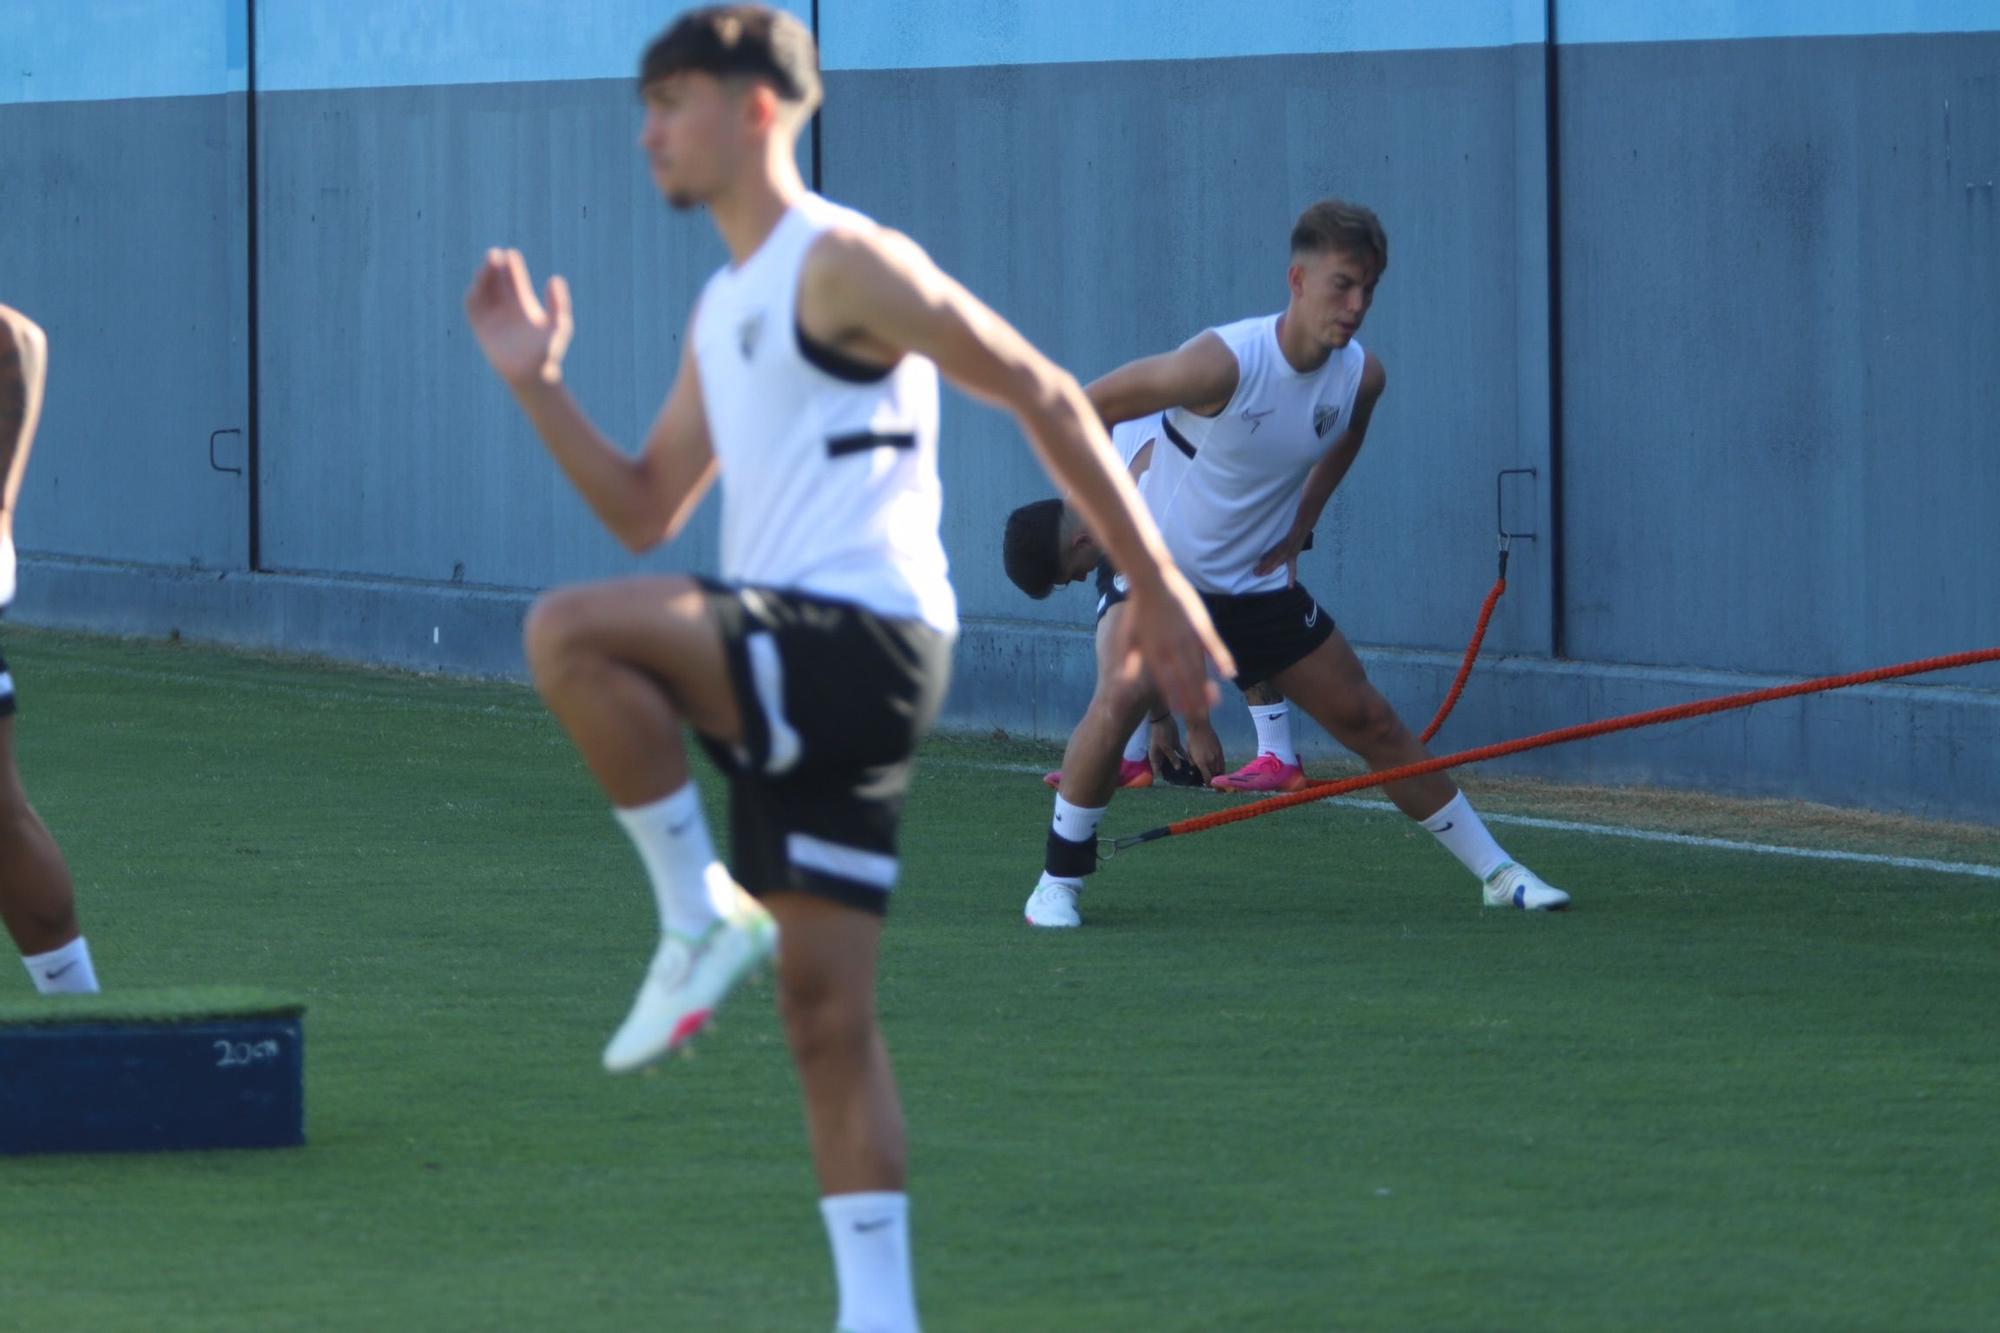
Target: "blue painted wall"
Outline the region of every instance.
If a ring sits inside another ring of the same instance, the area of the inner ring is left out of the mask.
[[[1803,674],[1840,671],[2000,641],[2000,202],[2000,33],[1779,42],[1600,45],[1565,51],[1561,65],[1569,651],[1578,658]],[[1959,678],[2000,687],[2000,670]]]
[[[820,0],[822,63],[827,70],[941,69],[1021,64],[1086,63],[1168,60],[1210,61],[1250,56],[1499,47],[1543,40],[1543,0],[1428,0],[1421,6],[1386,6],[1362,0],[1262,0],[1254,6],[1172,0],[1004,0],[946,8],[927,0]]]
[[[239,429],[217,442],[216,462],[240,469],[247,418],[247,172],[242,5],[221,2],[73,4],[58,0],[9,0],[0,13],[0,297],[36,318],[51,334],[50,380],[43,427],[21,497],[17,539],[24,551],[215,570],[242,569],[247,557],[247,488],[243,475],[212,470],[208,437],[219,428]]]
[[[1564,44],[1605,43],[1643,43],[1778,38],[1989,32],[2000,28],[2000,7],[1991,0],[1677,0],[1673,4],[1649,0],[1557,0],[1557,39]]]
[[[0,14],[0,104],[199,96],[245,90],[247,69],[248,0],[9,0]]]
[[[590,6],[315,2],[260,9],[260,95],[261,307],[269,334],[261,342],[263,565],[270,569],[526,588],[629,571],[634,567],[555,469],[467,335],[458,299],[477,259],[490,244],[521,247],[539,281],[559,270],[571,281],[579,330],[567,367],[571,387],[609,437],[634,448],[670,388],[688,307],[724,253],[704,215],[673,215],[659,200],[635,144],[641,117],[632,81],[643,47],[686,5],[604,0]],[[645,562],[647,568],[711,568],[716,504],[711,499],[676,547]]]
[[[1495,472],[1533,466],[1508,494],[1509,523],[1530,528],[1491,639],[1493,689],[1474,688],[1446,737],[1469,743],[1599,714],[1618,698],[1663,703],[1715,672],[1797,675],[2000,641],[1999,245],[1992,180],[2000,176],[2000,5],[1990,0],[1562,0],[1559,6],[1564,545],[1552,543],[1542,0],[1463,0],[1403,9],[1356,3],[997,0],[972,12],[917,0],[819,0],[831,102],[821,124],[826,191],[898,224],[1084,379],[1213,324],[1282,303],[1283,235],[1301,204],[1332,191],[1375,204],[1391,231],[1393,264],[1363,338],[1389,365],[1390,397],[1302,572],[1342,619],[1408,712],[1426,712],[1492,573]],[[55,334],[55,383],[20,526],[48,576],[24,585],[23,613],[75,623],[191,633],[457,669],[517,671],[511,625],[531,588],[633,569],[556,474],[463,333],[458,295],[484,245],[520,244],[538,273],[565,271],[579,298],[571,383],[610,435],[634,442],[668,387],[689,302],[721,253],[704,218],[665,211],[639,163],[630,73],[642,44],[684,3],[257,0],[261,574],[209,585],[165,570],[243,571],[251,498],[243,478],[208,468],[207,431],[248,423],[247,0],[13,0],[0,27],[0,297],[37,313]],[[1771,791],[2000,820],[2000,796],[1963,745],[1995,733],[2000,671],[1883,697],[1861,726],[1830,705],[1788,730],[1694,729],[1674,741],[1530,760],[1537,772]],[[1049,491],[1009,421],[954,397],[946,416],[947,539],[970,620],[953,717],[1060,735],[1087,682],[1086,598],[1028,603],[998,573],[998,523],[1007,506]],[[713,513],[650,568],[709,567]],[[1541,663],[1561,622],[1572,664]]]
[[[260,90],[285,91],[610,79],[630,80],[644,46],[682,12],[697,7],[701,0],[588,0],[584,3],[518,0],[503,4],[466,0],[257,0],[258,82]],[[776,0],[776,7],[808,20],[811,0]]]
[[[486,245],[520,246],[540,281],[559,270],[572,282],[579,327],[566,369],[572,389],[608,436],[633,448],[671,386],[683,321],[694,294],[723,254],[704,216],[673,216],[659,201],[634,145],[640,114],[628,78],[574,83],[437,86],[269,94],[259,103],[263,177],[261,304],[268,335],[261,344],[265,564],[271,568],[528,588],[631,568],[550,461],[467,332],[459,298]],[[656,566],[675,567],[714,550],[709,515]]]

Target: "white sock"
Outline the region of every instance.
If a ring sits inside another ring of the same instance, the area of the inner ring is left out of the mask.
[[[1294,747],[1287,703],[1281,702],[1270,706],[1250,705],[1248,710],[1255,725],[1259,752],[1274,754],[1284,765],[1297,765],[1298,757]]]
[[[1461,791],[1449,803],[1428,819],[1421,821],[1423,826],[1475,876],[1483,883],[1498,869],[1511,859],[1497,843]]]
[[[99,987],[85,938],[80,936],[58,949],[42,954],[23,957],[23,961],[38,992],[45,995],[62,993],[81,994],[98,993]]]
[[[1054,798],[1053,831],[1062,838],[1074,842],[1086,842],[1094,840],[1099,826],[1106,812],[1106,807],[1086,808],[1071,804],[1058,793]]]
[[[1142,722],[1127,742],[1122,756],[1124,761],[1128,763],[1146,762],[1150,753],[1150,723]]]
[[[1103,807],[1093,809],[1073,805],[1058,793],[1054,799],[1053,834],[1066,842],[1087,844],[1092,848],[1091,861],[1094,865],[1095,840],[1097,829],[1106,811]],[[1074,875],[1056,874],[1049,870],[1045,861],[1045,868],[1037,885],[1060,884],[1080,893],[1083,885],[1082,875],[1086,870]],[[1049,851],[1049,862],[1061,863],[1068,867],[1067,853],[1052,842]]]
[[[839,1295],[837,1326],[844,1333],[919,1333],[911,1271],[907,1196],[902,1193],[878,1192],[829,1196],[821,1199],[821,1210],[832,1247]]]
[[[649,805],[613,811],[632,840],[646,868],[657,901],[663,930],[686,936],[700,936],[720,918],[719,902],[728,899],[715,891],[728,882],[727,873],[716,858],[696,788],[692,782]]]

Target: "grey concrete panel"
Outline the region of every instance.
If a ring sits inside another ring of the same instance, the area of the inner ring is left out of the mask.
[[[263,485],[266,567],[527,588],[636,568],[559,474],[466,329],[460,298],[487,245],[521,247],[539,283],[561,271],[573,290],[578,330],[565,368],[572,391],[611,439],[634,450],[673,383],[683,326],[701,284],[724,256],[705,213],[673,215],[657,196],[635,144],[641,115],[629,81],[443,86],[268,94],[260,97]],[[676,546],[637,567],[686,568],[714,560],[713,499]]]
[[[10,622],[141,638],[176,638],[257,650],[319,656],[341,661],[483,677],[526,678],[519,635],[531,598],[523,592],[305,575],[219,573],[49,559],[24,560],[20,591]],[[21,682],[25,707],[32,707],[33,680]]]
[[[1584,47],[1562,52],[1569,648],[1576,657],[1779,673],[1840,671],[2000,642],[2000,200],[2000,34]],[[2000,687],[2000,670],[1966,677]]]
[[[1521,320],[1543,306],[1545,233],[1517,203],[1520,173],[1539,191],[1542,145],[1517,120],[1517,103],[1542,99],[1535,51],[1493,50],[903,71],[835,71],[821,135],[830,191],[909,233],[1042,347],[1086,381],[1133,357],[1171,348],[1203,328],[1283,306],[1288,229],[1302,205],[1332,192],[1376,206],[1390,235],[1392,262],[1361,338],[1386,364],[1390,386],[1365,451],[1333,504],[1300,574],[1360,641],[1460,647],[1493,571],[1495,471],[1546,462],[1544,437],[1522,437],[1522,423],[1546,420],[1545,339]],[[1055,624],[1077,620],[1073,606],[1030,603],[1007,583],[999,565],[1000,526],[1009,507],[1053,492],[1008,419],[955,397],[945,411],[946,540],[967,614]],[[1492,628],[1496,645],[1530,652],[1546,648],[1546,578],[1530,547],[1515,569],[1515,590]]]
[[[243,476],[211,470],[208,436],[221,427],[247,428],[247,375],[244,98],[218,96],[0,105],[0,299],[34,317],[50,333],[50,380],[43,422],[21,499],[17,541],[26,550],[204,568],[243,568],[247,557],[247,485]],[[242,434],[218,440],[218,462],[240,468],[246,451]]]

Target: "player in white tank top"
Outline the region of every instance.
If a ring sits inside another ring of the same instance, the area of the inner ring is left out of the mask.
[[[898,874],[894,835],[916,739],[937,707],[955,614],[938,537],[937,375],[1014,414],[1047,467],[1134,579],[1134,645],[1176,705],[1199,713],[1211,695],[1207,664],[1230,665],[1197,595],[1178,573],[1078,385],[937,267],[913,242],[809,194],[797,173],[796,139],[821,97],[813,37],[796,19],[759,5],[690,10],[646,51],[639,78],[647,116],[641,140],[659,190],[676,208],[707,206],[731,259],[708,285],[681,348],[679,375],[636,458],[605,440],[561,385],[571,326],[569,290],[557,277],[538,301],[518,251],[490,251],[466,299],[476,337],[563,471],[610,530],[635,551],[672,539],[718,474],[724,488],[724,585],[675,576],[631,579],[551,592],[530,613],[525,642],[534,681],[613,803],[643,860],[662,915],[662,941],[631,1013],[604,1052],[607,1068],[633,1069],[685,1043],[748,971],[776,955],[783,1016],[803,1090],[839,1287],[841,1327],[915,1328],[904,1215],[902,1122],[871,999],[881,913]],[[730,771],[737,880],[717,861],[688,771],[684,726]]]
[[[1177,483],[1154,509],[1178,563],[1199,591],[1236,595],[1282,590],[1289,582],[1285,568],[1260,566],[1262,557],[1283,543],[1294,525],[1305,480],[1353,421],[1368,358],[1360,342],[1350,339],[1306,371],[1294,368],[1277,339],[1282,313],[1243,320],[1211,331],[1237,365],[1237,384],[1225,410],[1207,415],[1179,405],[1164,412],[1163,428],[1179,446],[1172,456],[1179,459]]]
[[[1332,618],[1296,581],[1297,558],[1361,447],[1386,380],[1381,364],[1355,341],[1387,262],[1387,239],[1371,210],[1327,199],[1306,209],[1293,228],[1285,311],[1206,330],[1173,352],[1135,361],[1093,382],[1086,390],[1103,419],[1112,424],[1159,415],[1165,443],[1157,446],[1149,498],[1176,560],[1199,589],[1240,666],[1239,685],[1270,683],[1377,772],[1427,758],[1423,746],[1371,682]],[[1043,874],[1026,906],[1031,924],[1076,926],[1083,878],[1095,868],[1095,831],[1110,797],[1122,742],[1151,703],[1142,685],[1101,670],[1097,690],[1066,751]],[[1570,899],[1507,857],[1447,774],[1389,783],[1385,790],[1402,811],[1425,826],[1479,879],[1486,904],[1548,910],[1566,906]]]
[[[813,361],[797,334],[796,293],[807,253],[831,229],[863,234],[880,230],[865,216],[808,193],[800,196],[744,264],[718,269],[699,297],[693,330],[696,365],[723,484],[722,576],[736,582],[803,590],[864,605],[884,616],[920,619],[946,635],[956,634],[957,616],[939,529],[942,500],[938,466],[938,367],[924,356],[905,355],[879,379],[844,378]]]

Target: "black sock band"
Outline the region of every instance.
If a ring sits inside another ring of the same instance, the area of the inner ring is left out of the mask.
[[[1049,875],[1061,878],[1080,878],[1094,872],[1097,867],[1097,849],[1095,840],[1073,841],[1065,838],[1051,829],[1048,836],[1045,869]]]

